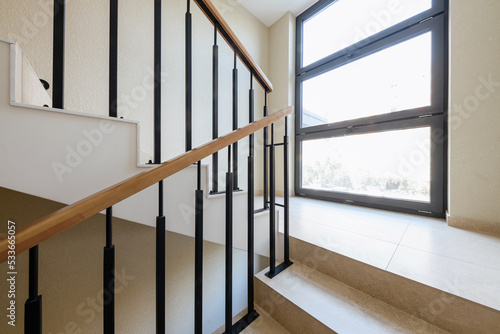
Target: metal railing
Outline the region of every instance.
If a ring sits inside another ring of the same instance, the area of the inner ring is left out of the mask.
[[[113,186],[37,221],[17,231],[18,253],[29,249],[29,297],[25,304],[25,333],[42,333],[42,297],[38,293],[38,244],[93,215],[106,209],[106,243],[104,248],[103,285],[108,302],[103,306],[103,331],[107,334],[115,332],[114,276],[115,250],[112,237],[112,205],[158,182],[158,215],[156,219],[156,333],[166,333],[165,308],[165,227],[163,179],[192,164],[197,163],[197,186],[195,190],[195,300],[194,318],[196,334],[202,334],[203,316],[203,191],[201,185],[201,159],[212,156],[212,176],[211,193],[220,193],[218,182],[219,151],[227,146],[228,152],[225,191],[226,214],[225,225],[225,272],[225,333],[239,333],[259,316],[254,307],[254,216],[256,212],[269,211],[270,254],[270,270],[266,275],[272,278],[291,264],[289,256],[288,145],[288,116],[293,111],[290,107],[272,115],[268,115],[268,93],[272,92],[273,86],[210,0],[193,0],[214,26],[212,98],[212,141],[196,149],[192,149],[193,68],[192,27],[191,0],[187,0],[187,9],[185,17],[185,154],[163,163],[161,157],[161,27],[161,0],[155,0],[154,29],[154,66],[155,70],[154,103],[154,163],[161,166]],[[233,192],[239,190],[238,179],[239,170],[238,151],[238,140],[248,136],[249,141],[248,164],[248,210],[247,214],[248,236],[248,272],[247,276],[248,300],[247,314],[234,325],[232,324],[233,206]],[[232,133],[219,138],[218,120],[219,78],[219,53],[217,41],[219,33],[234,51],[234,66],[232,76]],[[64,109],[64,58],[65,0],[54,0],[53,83],[53,107]],[[284,262],[276,267],[276,177],[275,146],[284,146],[284,203],[285,213],[284,217],[285,239]],[[118,0],[110,0],[109,97],[109,117],[117,117],[118,75]],[[262,209],[254,210],[255,131],[263,128],[264,134],[264,204]],[[249,107],[249,125],[238,130],[238,57],[250,72]],[[264,119],[254,122],[255,100],[254,79],[262,86],[265,92]],[[283,143],[274,143],[274,122],[285,117],[285,134]],[[0,241],[0,263],[7,259],[7,240],[4,236]],[[270,145],[268,130],[270,124],[271,128]]]

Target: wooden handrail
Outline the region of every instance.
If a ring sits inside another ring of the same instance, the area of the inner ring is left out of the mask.
[[[262,87],[268,92],[272,92],[273,88],[272,84],[261,69],[254,60],[225,20],[210,0],[195,0],[195,2],[202,11],[213,24],[216,25],[219,32],[229,45],[237,54],[240,59],[250,72],[251,71]]]
[[[16,254],[19,254],[94,215],[149,187],[195,163],[269,125],[293,113],[293,107],[288,107],[280,111],[232,132],[172,159],[151,170],[139,174],[103,190],[86,198],[35,221],[16,231]],[[8,244],[7,235],[0,238],[0,263],[6,261],[8,253]]]

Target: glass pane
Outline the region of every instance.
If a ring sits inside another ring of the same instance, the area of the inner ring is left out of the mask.
[[[381,31],[399,23],[428,9],[432,8],[432,0],[339,0],[303,24],[303,66],[306,66],[335,52],[357,43]]]
[[[431,105],[431,31],[419,36],[320,75],[303,82],[302,127],[333,123],[341,121],[423,107]]]
[[[401,130],[324,139],[303,141],[302,146],[302,184],[303,188],[399,199],[426,202],[430,202],[430,148],[431,144],[430,127]]]

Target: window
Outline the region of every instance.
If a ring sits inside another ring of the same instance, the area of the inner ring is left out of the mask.
[[[445,190],[445,107],[447,102],[446,67],[446,13],[447,3],[443,0],[321,0],[297,18],[296,99],[297,112],[296,125],[296,163],[295,190],[297,195],[438,217],[444,217]]]

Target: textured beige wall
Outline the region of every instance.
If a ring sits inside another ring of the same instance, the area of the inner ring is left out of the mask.
[[[108,96],[109,0],[68,0],[66,14],[65,107],[70,110],[107,115]],[[146,162],[153,156],[153,96],[152,83],[154,42],[153,27],[154,1],[124,0],[119,3],[119,63],[118,108],[119,116],[141,122],[141,162]],[[187,3],[183,0],[164,0],[162,5],[163,17],[163,57],[162,126],[165,133],[162,148],[163,160],[176,156],[184,151],[184,17]],[[52,82],[52,0],[24,0],[14,1],[0,0],[0,35],[18,41],[39,76]],[[193,1],[192,5],[193,23],[193,69],[194,73],[193,94],[193,120],[194,128],[193,145],[199,145],[211,139],[211,101],[213,27]],[[268,67],[268,28],[254,17],[236,1],[218,0],[214,2],[237,35],[266,74]],[[232,130],[231,116],[231,75],[233,60],[232,52],[220,37],[220,136]],[[240,72],[240,127],[248,123],[248,103],[249,73],[239,61]],[[256,114],[261,115],[264,101],[263,89],[256,87]],[[245,171],[247,150],[241,149],[241,157]],[[246,178],[243,172],[239,182],[244,182]],[[256,172],[260,176],[261,170],[258,163]],[[241,147],[246,148],[248,144],[243,142]]]
[[[275,89],[269,98],[270,114],[289,106],[294,106],[295,88],[295,24],[296,18],[292,13],[288,12],[269,28],[269,77],[275,86]],[[293,193],[294,149],[294,126],[295,114],[288,118],[289,152],[289,164],[290,168],[289,181],[289,188]],[[278,191],[282,193],[284,181],[283,176],[283,150],[277,147],[277,178],[276,182]],[[282,142],[284,134],[284,121],[280,121],[277,125],[275,138],[276,142]]]
[[[451,0],[450,5],[450,94],[449,189],[449,212],[452,217],[470,219],[471,224],[475,221],[483,221],[500,225],[500,175],[499,171],[500,161],[500,131],[498,127],[500,117],[500,2],[493,0],[468,1],[464,0]]]
[[[40,256],[39,289],[43,299],[43,333],[102,333],[102,252],[105,242],[105,217],[99,214],[39,245]],[[113,236],[116,249],[116,333],[155,333],[155,229],[115,218]],[[194,239],[167,231],[166,250],[166,313],[167,333],[194,333]],[[211,333],[224,323],[224,246],[204,242],[204,333]],[[61,207],[58,203],[0,188],[0,235],[6,232],[8,219],[14,221],[18,228]],[[28,252],[17,255],[17,274],[16,286],[17,324],[15,328],[8,326],[4,318],[7,305],[7,285],[4,278],[7,271],[6,263],[0,264],[2,279],[0,283],[2,318],[0,325],[0,333],[24,333],[24,303],[28,295]],[[234,314],[239,313],[246,304],[246,252],[234,250]],[[256,269],[261,270],[267,265],[264,257],[256,257]]]
[[[288,12],[270,27],[269,56],[270,65],[269,76],[275,87],[275,89],[269,98],[270,106],[270,112],[275,112],[288,106],[294,104],[295,57],[295,17],[292,13]]]

